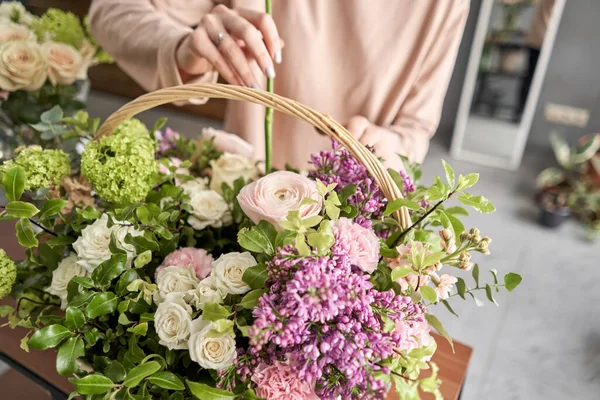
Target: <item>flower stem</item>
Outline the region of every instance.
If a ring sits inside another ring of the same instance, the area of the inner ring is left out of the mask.
[[[265,161],[265,170],[266,174],[270,173],[272,169],[272,136],[273,114],[273,109],[267,106],[265,114],[265,152],[266,156]],[[274,89],[274,83],[273,78],[267,78],[267,93],[273,93]],[[271,0],[265,0],[266,12],[267,14],[272,15],[272,4]]]

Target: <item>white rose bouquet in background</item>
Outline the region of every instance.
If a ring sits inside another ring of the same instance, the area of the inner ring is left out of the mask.
[[[0,6],[0,139],[4,142],[0,159],[10,156],[11,150],[20,145],[38,143],[56,138],[64,132],[58,132],[33,130],[29,125],[39,121],[42,114],[55,106],[60,106],[68,117],[85,107],[83,91],[88,69],[92,66],[101,63],[112,62],[112,58],[97,46],[90,34],[86,24],[73,14],[56,9],[50,9],[39,18],[32,15],[19,2],[5,1]],[[52,146],[53,142],[46,142],[44,147]]]

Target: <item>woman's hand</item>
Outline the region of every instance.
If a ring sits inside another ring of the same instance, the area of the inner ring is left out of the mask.
[[[273,61],[280,63],[282,58],[281,54],[282,44],[277,28],[271,16],[261,12],[240,8],[232,10],[223,5],[217,5],[210,13],[205,15],[196,29],[181,42],[176,53],[176,60],[184,82],[191,76],[203,74],[215,68],[226,81],[233,84],[258,88],[264,79],[262,74],[272,78],[275,74]],[[258,73],[256,64],[263,73]]]

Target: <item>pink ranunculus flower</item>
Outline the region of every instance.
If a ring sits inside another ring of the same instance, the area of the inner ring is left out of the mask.
[[[259,364],[254,373],[251,379],[256,385],[256,392],[257,396],[271,400],[319,400],[314,391],[313,387],[304,380],[299,379],[297,375],[287,363],[276,361],[271,365],[263,363]]]
[[[255,224],[264,219],[273,224],[278,231],[284,230],[278,223],[285,220],[290,211],[299,210],[302,219],[318,215],[322,207],[322,197],[319,195],[315,181],[296,173],[285,171],[276,171],[242,188],[236,199],[244,212]],[[315,201],[308,204],[301,204],[306,197]]]
[[[418,321],[403,321],[396,324],[396,331],[402,336],[402,340],[399,341],[400,345],[396,350],[406,350],[409,352],[417,348],[427,346],[434,340],[430,333],[430,327],[425,319]],[[431,356],[427,356],[422,361],[426,362],[430,360]]]
[[[379,253],[380,243],[376,234],[370,229],[365,228],[349,219],[343,217],[331,224],[337,241],[344,243],[345,246],[348,246],[348,253],[352,264],[358,267],[363,271],[367,273],[372,273],[377,267],[379,260]]]
[[[156,272],[157,273],[162,269],[168,266],[173,266],[184,267],[191,266],[196,273],[196,276],[200,279],[204,279],[211,273],[213,258],[206,250],[202,249],[188,247],[179,249],[172,252],[166,256],[163,262]]]

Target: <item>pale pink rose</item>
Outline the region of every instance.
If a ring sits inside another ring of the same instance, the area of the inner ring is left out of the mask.
[[[201,133],[202,139],[207,140],[214,138],[213,143],[218,151],[226,152],[240,155],[248,159],[252,158],[254,151],[253,146],[238,136],[234,134],[208,127],[203,129]]]
[[[322,207],[322,198],[318,193],[315,181],[296,173],[285,171],[276,171],[242,188],[236,199],[244,212],[255,224],[264,219],[273,224],[278,231],[284,230],[278,223],[285,220],[290,211],[299,210],[302,219],[318,215]],[[305,198],[313,199],[313,203],[301,205]]]
[[[10,91],[14,91],[22,89],[29,91],[37,90],[46,82],[48,68],[46,60],[37,42],[33,41],[10,41],[0,44],[0,89]]]
[[[353,222],[351,219],[343,217],[331,224],[337,241],[342,243],[348,247],[348,253],[352,264],[358,267],[363,271],[367,273],[372,273],[377,267],[379,260],[379,252],[380,244],[377,235],[370,229],[365,228],[358,224]]]
[[[457,278],[453,276],[446,274],[442,274],[439,278],[439,282],[434,289],[439,299],[443,300],[448,298],[449,294],[452,289],[454,284],[457,282]],[[437,274],[431,274],[433,275],[437,278]]]
[[[401,334],[402,340],[399,341],[400,346],[396,349],[400,351],[405,350],[409,352],[414,349],[429,345],[434,340],[430,333],[430,327],[425,319],[418,321],[403,321],[396,324],[396,331]],[[427,356],[422,361],[426,362],[430,360],[432,356]]]
[[[306,382],[306,380],[299,379],[297,375],[287,363],[276,361],[271,365],[262,363],[257,367],[251,379],[256,386],[256,395],[269,400],[319,400],[314,391],[313,387]]]
[[[213,257],[205,251],[207,250],[194,248],[182,248],[168,254],[159,268],[157,268],[156,273],[157,273],[162,269],[168,266],[173,266],[184,267],[191,266],[196,273],[196,275],[199,279],[203,279],[210,274],[212,267]]]
[[[10,23],[12,24],[0,24],[0,43],[11,41],[18,41],[16,40],[25,41],[36,41],[36,37],[34,33],[24,26]]]
[[[82,65],[84,61],[78,51],[71,46],[63,43],[51,42],[42,43],[41,49],[48,63],[48,76],[53,85],[61,84],[65,85],[69,85],[79,79],[85,79],[86,75],[82,71]]]

